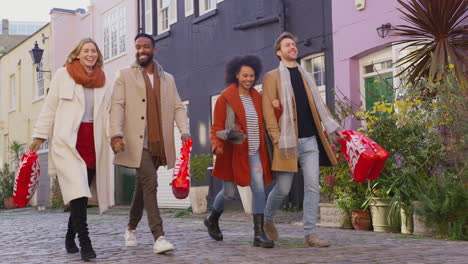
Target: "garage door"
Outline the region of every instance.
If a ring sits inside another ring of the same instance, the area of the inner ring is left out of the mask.
[[[185,199],[176,199],[173,194],[172,190],[172,186],[169,184],[172,182],[173,170],[167,170],[166,167],[160,167],[158,171],[158,191],[157,196],[158,200],[158,204],[160,208],[186,208],[190,206],[190,201],[188,197]],[[182,145],[181,136],[178,129],[174,123],[174,137],[175,141],[176,153],[177,159],[180,155],[180,149]],[[188,101],[183,101],[187,111],[188,113]]]

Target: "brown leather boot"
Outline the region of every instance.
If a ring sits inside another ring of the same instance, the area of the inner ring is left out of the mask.
[[[330,243],[323,241],[322,241],[318,238],[317,234],[313,233],[312,234],[306,235],[304,238],[304,245],[306,245],[314,247],[327,247],[331,245]]]
[[[278,232],[273,222],[265,222],[263,227],[264,229],[265,234],[272,240],[275,241],[277,241],[279,238]]]

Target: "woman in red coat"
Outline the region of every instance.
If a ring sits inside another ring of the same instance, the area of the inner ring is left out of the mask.
[[[226,71],[225,82],[229,85],[221,94],[216,103],[214,113],[214,120],[211,131],[212,152],[217,156],[212,176],[223,180],[223,187],[217,195],[213,204],[213,210],[204,222],[208,230],[209,236],[218,241],[223,239],[218,222],[224,208],[224,199],[232,199],[235,192],[235,185],[244,186],[251,186],[254,229],[254,246],[270,248],[275,245],[265,234],[263,230],[265,201],[264,186],[272,181],[266,146],[263,120],[261,95],[253,87],[260,74],[262,66],[259,58],[251,55],[240,57],[235,57],[226,64]],[[232,134],[233,129],[239,135],[246,135],[247,139],[233,143]]]

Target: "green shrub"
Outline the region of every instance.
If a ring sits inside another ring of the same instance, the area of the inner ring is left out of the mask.
[[[468,189],[464,187],[463,183],[459,177],[451,172],[445,172],[425,186],[421,187],[416,198],[421,202],[415,209],[415,213],[424,217],[427,225],[435,227],[440,236],[453,240],[468,240],[468,235],[464,227],[468,222]]]
[[[206,154],[201,154],[191,155],[190,160],[190,177],[192,182],[198,183],[204,180],[205,180],[206,176],[207,168],[213,164],[213,158],[211,154],[205,153]]]
[[[4,206],[3,202],[4,198],[11,197],[13,196],[13,191],[14,185],[15,175],[14,171],[10,171],[10,169],[8,163],[5,163],[3,167],[0,171],[0,207],[3,208]]]

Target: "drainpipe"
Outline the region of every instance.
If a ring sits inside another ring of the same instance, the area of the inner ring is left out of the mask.
[[[283,32],[287,30],[286,27],[286,5],[285,0],[279,0],[279,9],[278,16],[279,20],[280,32]]]
[[[278,23],[279,21],[280,31],[280,32],[284,32],[286,28],[285,25],[285,0],[279,0],[279,8],[278,13],[279,14],[266,17],[262,17],[260,10],[263,9],[263,4],[259,4],[257,7],[257,15],[256,13],[257,18],[256,20],[240,24],[237,24],[233,26],[234,31],[235,30],[245,30],[258,27],[269,24]]]

